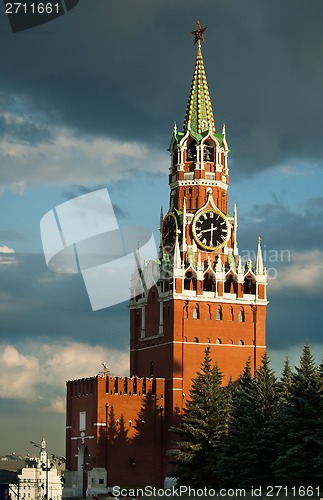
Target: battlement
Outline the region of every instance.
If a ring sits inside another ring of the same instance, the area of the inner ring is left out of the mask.
[[[72,397],[85,396],[90,396],[95,394],[96,381],[96,377],[91,377],[89,378],[84,378],[66,382],[67,390],[68,395]]]
[[[112,395],[127,396],[143,396],[149,393],[153,395],[164,390],[164,379],[160,379],[144,377],[141,378],[136,376],[128,377],[115,377],[107,376],[105,380],[106,394]]]
[[[159,394],[163,394],[165,381],[162,378],[146,377],[141,378],[136,376],[129,377],[111,376],[103,374],[94,377],[78,379],[67,382],[67,390],[70,397],[93,396],[97,394],[97,392],[104,393],[108,396],[144,396],[149,393],[153,395]]]

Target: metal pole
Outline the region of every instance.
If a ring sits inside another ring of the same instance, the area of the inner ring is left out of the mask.
[[[48,479],[49,463],[48,459],[47,457],[46,472],[46,499],[48,500],[49,498],[48,494],[49,492],[49,483]]]
[[[105,463],[107,475],[107,482],[106,486],[108,487],[109,483],[108,464],[108,448],[109,444],[108,437],[108,417],[109,405],[110,404],[106,403],[105,410],[105,417],[106,423],[105,421],[106,427],[105,431],[106,431],[105,435],[106,439],[105,446]]]

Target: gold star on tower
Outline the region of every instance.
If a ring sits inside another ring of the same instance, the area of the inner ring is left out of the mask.
[[[195,37],[194,44],[196,44],[199,40],[204,41],[204,34],[203,36],[204,31],[208,28],[201,28],[201,26],[199,20],[197,24],[197,28],[195,31],[191,32]]]

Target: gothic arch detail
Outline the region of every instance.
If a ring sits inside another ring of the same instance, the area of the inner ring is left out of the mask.
[[[221,321],[223,317],[222,311],[222,307],[220,306],[218,306],[218,308],[216,312],[216,320]]]
[[[196,275],[194,271],[189,269],[189,270],[186,271],[184,279],[184,290],[196,290],[197,288],[197,280]]]
[[[242,306],[240,310],[239,311],[238,316],[237,320],[238,318],[238,322],[244,322],[245,320],[245,314],[244,309]]]
[[[195,304],[193,311],[193,319],[198,319],[200,318],[200,314],[199,305],[197,304]]]
[[[226,277],[224,288],[225,293],[237,293],[238,286],[237,279],[235,275],[231,273],[229,273]]]

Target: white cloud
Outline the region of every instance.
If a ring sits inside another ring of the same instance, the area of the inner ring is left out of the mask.
[[[38,399],[37,393],[34,386],[40,374],[39,363],[35,356],[21,354],[13,345],[5,345],[0,348],[0,397],[12,399],[23,399],[29,401]]]
[[[45,411],[49,411],[55,413],[64,413],[65,411],[65,399],[61,398],[56,398],[52,400],[49,406]]]
[[[277,278],[270,281],[270,290],[280,290],[288,288],[298,288],[299,291],[315,291],[322,290],[323,276],[323,252],[318,250],[311,250],[313,251],[301,252],[291,252],[291,262],[285,262],[283,267],[278,263],[277,269],[278,271]],[[272,275],[274,275],[275,264],[270,266]]]
[[[308,161],[307,167],[305,170],[303,163],[297,163],[296,164],[294,160],[292,164],[278,165],[269,169],[268,172],[272,175],[284,175],[290,177],[307,177],[315,175],[315,171],[316,163],[310,162]]]
[[[67,342],[60,344],[51,344],[29,343],[19,350],[13,345],[0,345],[0,398],[5,398],[21,400],[29,402],[41,402],[45,409],[59,413],[64,411],[64,397],[60,395],[64,393],[66,380],[95,376],[102,370],[102,362],[106,362],[112,375],[127,375],[129,371],[129,353],[105,348],[101,346],[92,346],[80,343]]]
[[[15,250],[5,245],[6,246],[0,246],[0,253],[11,254],[11,253],[15,253]]]
[[[76,131],[63,126],[51,126],[30,114],[27,118],[11,113],[0,113],[0,119],[5,122],[6,130],[0,139],[1,190],[9,189],[20,195],[26,187],[48,184],[56,185],[67,184],[86,184],[107,183],[122,179],[132,173],[136,175],[138,171],[158,173],[166,173],[168,166],[168,153],[149,148],[145,143],[139,142],[87,136],[78,137]],[[22,140],[15,133],[11,133],[11,128],[18,125],[36,130],[35,137],[40,136],[39,141],[34,143]]]

